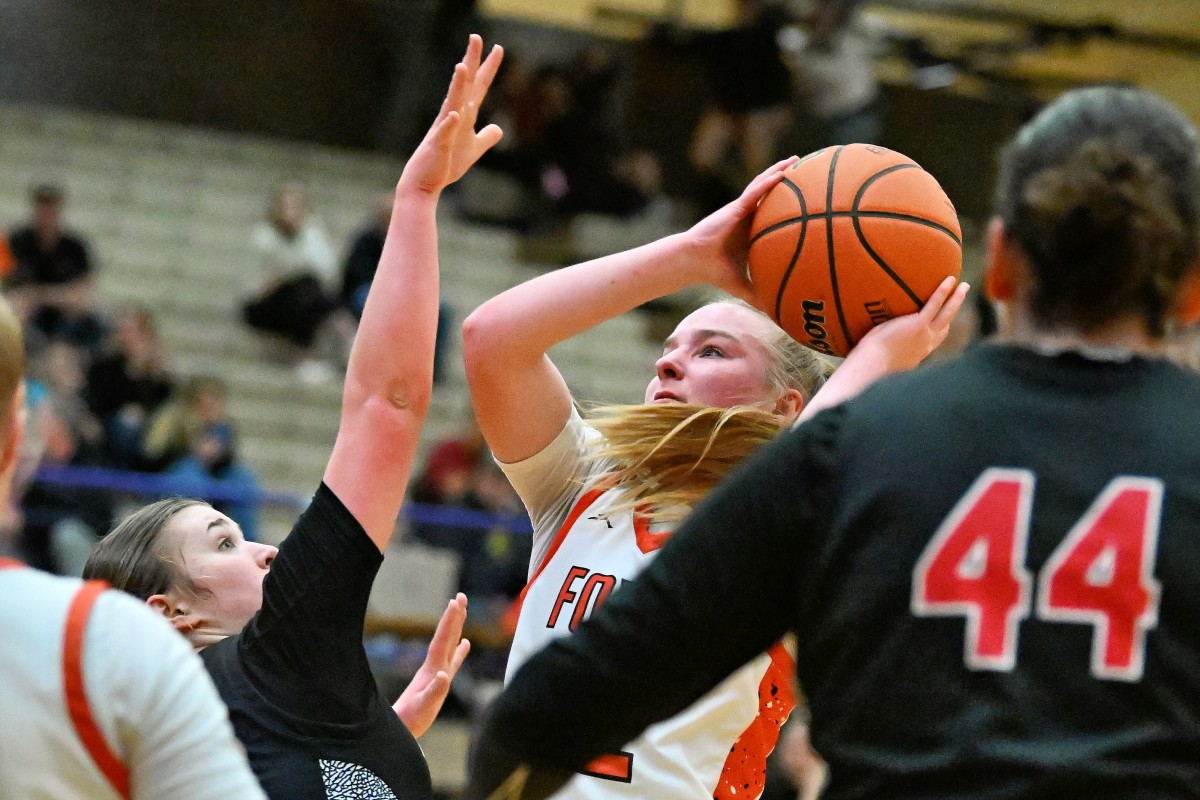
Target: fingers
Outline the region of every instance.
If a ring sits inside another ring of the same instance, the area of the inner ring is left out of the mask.
[[[479,155],[481,155],[501,141],[504,135],[502,130],[497,124],[489,124],[475,135]]]
[[[965,299],[970,287],[965,283],[959,283],[955,277],[949,276],[941,282],[933,294],[919,312],[920,317],[932,329],[948,328]]]
[[[464,101],[468,84],[468,69],[465,64],[459,63],[455,67],[447,93],[438,115],[443,116],[451,111],[460,109]]]
[[[429,646],[427,660],[439,665],[448,663],[457,655],[456,648],[461,646],[463,628],[467,617],[467,598],[460,592],[448,605],[439,622]]]
[[[786,168],[798,160],[797,156],[792,156],[777,163],[757,176],[745,189],[737,202],[745,209],[751,209],[757,206],[758,202],[777,184],[782,180]]]
[[[947,276],[939,284],[933,293],[917,313],[927,321],[932,321],[949,297],[957,281],[953,276]]]
[[[499,45],[493,45],[492,49],[476,73],[474,82],[475,96],[475,101],[480,104],[490,88],[498,71],[504,56],[504,49]]]
[[[964,282],[959,284],[951,296],[942,307],[935,318],[934,325],[947,331],[965,301],[970,289],[970,285]]]
[[[462,639],[459,643],[450,664],[449,673],[452,679],[464,662],[471,649],[471,645],[470,641],[466,639]]]

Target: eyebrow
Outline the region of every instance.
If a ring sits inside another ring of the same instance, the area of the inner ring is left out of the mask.
[[[735,336],[725,331],[710,329],[701,329],[694,332],[693,337],[701,340],[715,337],[725,339],[740,344],[740,340]],[[664,341],[663,346],[664,351],[675,346],[677,342],[676,336],[670,336]]]

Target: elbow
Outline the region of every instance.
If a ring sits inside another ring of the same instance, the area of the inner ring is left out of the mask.
[[[368,417],[376,420],[377,424],[387,425],[389,419],[394,420],[405,418],[423,421],[427,414],[432,400],[431,382],[400,378],[375,386],[357,385],[348,378],[343,402],[344,410],[359,409]]]
[[[489,366],[497,362],[496,351],[503,341],[502,331],[497,323],[496,316],[489,307],[491,302],[485,302],[466,317],[462,325],[461,338],[464,367],[469,381],[486,373]]]

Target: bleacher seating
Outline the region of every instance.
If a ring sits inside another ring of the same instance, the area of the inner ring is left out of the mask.
[[[318,216],[337,247],[345,247],[353,232],[369,218],[376,197],[394,187],[403,162],[379,155],[46,108],[0,107],[0,224],[11,227],[27,218],[27,190],[37,182],[54,181],[69,190],[65,220],[93,243],[102,300],[110,308],[126,302],[146,303],[158,313],[173,368],[181,375],[215,372],[231,383],[231,408],[241,428],[243,455],[269,488],[308,495],[319,479],[336,432],[340,386],[300,384],[288,368],[269,359],[270,347],[240,323],[236,309],[257,275],[257,259],[249,244],[251,227],[262,218],[270,189],[284,181],[299,180],[308,186]],[[476,305],[505,288],[533,276],[540,267],[518,261],[512,233],[460,223],[448,199],[440,219],[443,292],[460,321]],[[642,336],[642,320],[629,315],[559,347],[554,356],[580,398],[599,401],[638,401],[658,348]],[[467,401],[457,341],[452,343],[447,382],[438,387],[424,438],[426,444],[449,431]],[[268,536],[282,537],[291,521],[286,514],[268,517]]]

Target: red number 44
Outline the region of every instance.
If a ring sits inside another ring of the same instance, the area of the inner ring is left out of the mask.
[[[1112,479],[1044,564],[1037,581],[1036,612],[1039,619],[1092,624],[1091,673],[1098,678],[1138,682],[1143,675],[1146,633],[1156,626],[1161,587],[1153,577],[1163,492],[1162,482],[1153,478],[1123,476]],[[943,521],[914,568],[911,608],[916,616],[963,616],[967,619],[963,661],[971,669],[1009,671],[1016,665],[1019,623],[1030,614],[1032,577],[1024,567],[1035,476],[1028,470],[991,468],[980,475]]]

